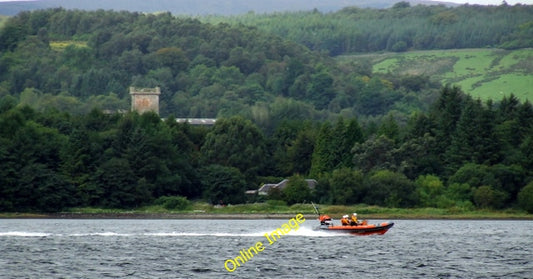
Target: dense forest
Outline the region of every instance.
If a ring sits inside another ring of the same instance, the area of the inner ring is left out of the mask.
[[[14,97],[3,97],[0,106],[0,157],[0,211],[21,211],[30,210],[55,211],[72,206],[131,208],[149,204],[162,197],[179,196],[194,199],[202,198],[213,203],[242,203],[259,198],[245,196],[245,190],[256,189],[263,183],[275,183],[288,176],[292,183],[281,192],[272,193],[271,197],[293,203],[312,199],[321,203],[342,204],[362,203],[393,207],[436,207],[469,210],[476,208],[501,208],[518,206],[533,211],[533,107],[529,102],[521,103],[514,97],[504,98],[496,109],[490,102],[484,104],[465,95],[456,87],[445,87],[429,112],[413,115],[407,126],[401,129],[392,117],[377,127],[363,128],[356,119],[339,119],[333,123],[327,121],[320,123],[303,120],[284,121],[270,136],[251,121],[239,116],[219,119],[213,127],[179,124],[171,116],[164,121],[154,113],[105,114],[96,109],[87,114],[74,116],[54,109],[39,113],[27,106],[18,106]],[[317,178],[318,185],[314,192],[298,183],[309,177]]]
[[[333,56],[352,53],[383,51],[394,51],[465,48],[498,47],[511,49],[516,48],[533,47],[533,5],[508,5],[504,3],[499,6],[466,5],[455,7],[418,5],[412,6],[407,2],[399,2],[389,9],[379,9],[348,7],[333,13],[322,13],[316,10],[307,12],[291,12],[268,14],[248,14],[225,17],[219,16],[207,16],[200,19],[210,23],[225,22],[234,24],[241,23],[248,26],[254,26],[260,29],[304,45],[313,50],[326,52]]]
[[[74,206],[132,208],[152,203],[169,196],[228,203],[241,203],[258,199],[244,194],[246,189],[256,189],[263,183],[275,183],[288,176],[293,181],[285,191],[270,196],[291,203],[312,199],[323,203],[342,204],[362,203],[396,207],[435,207],[463,209],[520,207],[533,212],[533,108],[529,102],[520,102],[513,96],[483,103],[462,93],[458,87],[433,84],[427,76],[375,76],[366,63],[340,64],[327,55],[260,29],[243,25],[201,23],[198,19],[172,17],[169,13],[154,14],[102,11],[87,12],[52,9],[21,13],[5,22],[0,33],[0,211],[55,211]],[[129,107],[128,86],[161,87],[161,115],[126,112]],[[211,127],[175,123],[174,117],[218,117],[216,124]],[[316,178],[319,183],[314,192],[300,185],[303,178]],[[500,44],[526,38],[521,33],[510,32],[507,40],[501,39]],[[394,7],[390,11],[401,8],[416,12],[417,7]],[[486,8],[491,9],[512,9],[504,6]]]
[[[212,25],[188,18],[176,18],[167,13],[157,15],[106,11],[85,12],[56,9],[33,12],[24,12],[6,22],[0,34],[0,95],[13,95],[21,102],[39,110],[49,106],[73,113],[88,113],[94,106],[104,110],[127,110],[129,106],[128,86],[147,87],[160,86],[162,90],[160,112],[163,117],[173,114],[177,117],[226,117],[238,114],[273,128],[285,118],[322,120],[335,118],[339,114],[348,117],[382,116],[393,109],[407,115],[414,110],[427,108],[428,101],[436,97],[440,85],[431,83],[428,76],[412,76],[389,78],[372,75],[370,64],[362,62],[339,65],[330,57],[311,51],[305,47],[251,27],[222,24]]]

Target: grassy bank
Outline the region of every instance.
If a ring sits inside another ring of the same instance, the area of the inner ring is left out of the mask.
[[[290,206],[277,203],[260,203],[236,205],[221,207],[212,206],[206,203],[194,202],[186,210],[168,210],[160,206],[148,206],[133,210],[90,208],[73,208],[62,213],[50,214],[26,213],[0,213],[0,218],[74,218],[78,217],[83,218],[180,218],[247,218],[284,218],[301,212],[307,216],[312,216],[316,213],[310,204],[297,204]],[[388,219],[392,220],[403,219],[522,219],[533,220],[533,214],[528,214],[524,211],[511,209],[503,210],[466,210],[458,208],[443,209],[433,208],[415,208],[411,209],[401,208],[388,208],[364,205],[343,206],[337,205],[319,205],[320,211],[329,215],[335,219],[339,218],[344,214],[349,214],[356,211],[362,219]]]
[[[398,53],[382,53],[338,56],[340,61],[349,61],[353,59],[369,59],[375,73],[399,75],[425,75],[443,84],[451,83],[460,86],[464,92],[482,100],[499,100],[504,96],[513,94],[523,102],[527,99],[532,100],[533,76],[533,49],[504,50],[500,49],[457,49],[455,50],[439,50],[417,51]]]

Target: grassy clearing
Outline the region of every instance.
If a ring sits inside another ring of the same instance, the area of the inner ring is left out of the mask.
[[[87,42],[83,41],[50,41],[49,46],[50,44],[51,49],[57,51],[62,51],[69,46],[73,46],[81,48],[88,48]]]
[[[358,55],[348,55],[337,57],[341,61],[349,61],[363,58],[369,59],[373,66],[373,73],[400,75],[427,75],[432,79],[443,84],[449,83],[459,85],[465,92],[483,100],[499,100],[504,96],[513,94],[523,101],[527,99],[533,102],[533,49],[508,50],[494,49],[459,49],[457,50],[441,50],[419,51],[400,53],[382,53]]]
[[[2,28],[9,18],[9,16],[1,15],[0,16],[0,28]]]
[[[467,87],[463,82],[458,84],[464,89],[470,88],[470,94],[476,98],[498,100],[502,98],[503,96],[511,93],[521,100],[526,100],[533,101],[533,75],[530,74],[513,73],[509,74],[502,74],[497,78],[488,82],[482,82],[482,81],[474,83],[471,87]]]

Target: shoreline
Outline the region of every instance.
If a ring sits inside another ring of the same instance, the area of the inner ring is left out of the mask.
[[[245,220],[260,219],[288,219],[293,218],[295,214],[280,214],[274,213],[270,214],[266,213],[253,213],[249,214],[245,213],[235,214],[227,214],[223,213],[219,214],[207,213],[14,213],[4,214],[0,213],[0,219],[241,219]],[[317,215],[304,214],[304,218],[315,218]]]
[[[117,213],[76,213],[64,212],[62,213],[0,213],[0,219],[148,219],[163,219],[174,220],[187,219],[221,219],[245,220],[268,219],[288,219],[293,218],[296,213],[292,214],[288,213],[138,213],[134,212],[130,213],[125,212]],[[452,215],[428,215],[424,216],[416,215],[411,216],[407,215],[383,214],[366,214],[363,219],[382,220],[529,220],[533,220],[533,216],[500,216]],[[317,219],[317,214],[303,214],[305,218],[310,220]]]

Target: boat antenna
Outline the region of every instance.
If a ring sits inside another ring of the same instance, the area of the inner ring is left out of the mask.
[[[318,216],[319,215],[320,216],[319,208],[312,202],[310,203],[312,204],[314,209]]]

